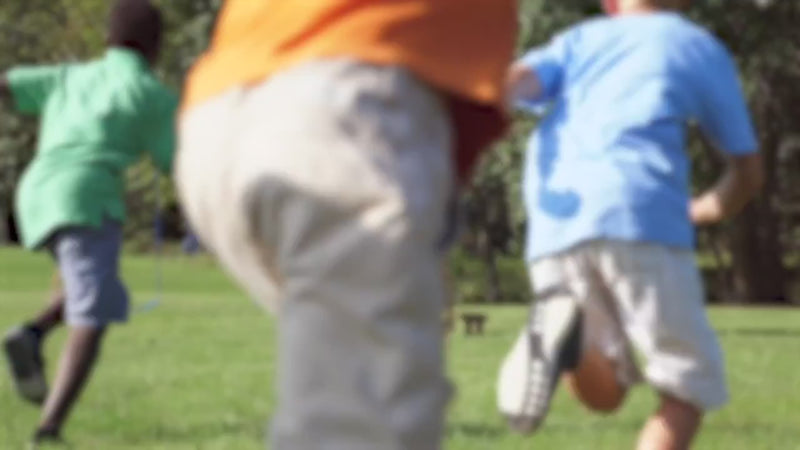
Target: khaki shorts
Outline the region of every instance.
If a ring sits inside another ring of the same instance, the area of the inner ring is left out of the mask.
[[[628,342],[643,356],[645,363],[645,379],[657,390],[688,402],[705,411],[722,407],[728,399],[722,352],[705,313],[702,283],[692,252],[657,245],[616,241],[593,241],[555,256],[535,261],[530,268],[535,293],[558,288],[569,293],[584,307],[587,345],[594,345],[611,357],[626,358]]]
[[[403,68],[371,66],[343,59],[303,64],[254,87],[234,89],[190,111],[182,121],[180,149],[176,166],[179,192],[189,219],[203,242],[253,298],[278,315],[277,408],[273,416],[272,449],[279,450],[434,450],[440,448],[445,409],[451,391],[444,372],[442,315],[445,302],[442,243],[451,227],[447,216],[453,195],[452,132],[448,113],[436,93]]]

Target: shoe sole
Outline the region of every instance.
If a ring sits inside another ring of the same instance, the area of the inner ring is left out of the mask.
[[[521,434],[529,434],[537,430],[542,424],[549,410],[550,404],[561,375],[565,370],[576,367],[580,350],[582,315],[574,303],[563,300],[565,310],[555,317],[561,319],[559,323],[550,322],[548,326],[556,328],[555,343],[551,346],[551,351],[547,352],[542,338],[545,325],[543,304],[536,304],[532,306],[530,323],[518,338],[517,342],[503,362],[498,382],[498,407],[512,430]],[[551,308],[556,305],[546,305]]]
[[[20,334],[6,336],[3,342],[4,349],[10,368],[11,374],[18,392],[23,398],[32,403],[39,405],[43,403],[47,395],[48,390],[45,378],[39,363],[37,363],[35,355],[37,350],[34,344]]]

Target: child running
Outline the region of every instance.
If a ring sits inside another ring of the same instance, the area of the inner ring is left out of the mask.
[[[17,389],[24,398],[44,407],[33,437],[34,442],[59,440],[63,424],[95,365],[106,329],[111,324],[128,320],[129,296],[118,274],[123,222],[125,218],[124,187],[125,170],[147,153],[162,172],[171,171],[175,138],[173,128],[177,98],[154,77],[151,68],[158,56],[161,43],[162,23],[160,12],[146,0],[117,0],[111,8],[108,49],[101,59],[81,64],[16,67],[0,78],[0,90],[21,113],[40,117],[39,143],[36,155],[23,176],[17,191],[17,216],[24,245],[31,250],[46,249],[54,256],[64,288],[58,289],[51,304],[35,318],[9,332],[2,342]],[[63,321],[69,326],[69,333],[52,390],[48,391],[41,352],[45,337]]]
[[[684,0],[623,0],[603,2],[610,15],[571,27],[543,47],[526,54],[510,71],[512,99],[533,112],[547,107],[547,113],[530,140],[525,173],[525,197],[529,221],[527,255],[536,298],[529,323],[504,362],[499,379],[498,405],[516,431],[533,432],[546,417],[555,387],[562,376],[577,398],[592,410],[611,411],[621,405],[628,388],[640,378],[628,343],[645,357],[645,379],[660,397],[660,405],[644,426],[639,439],[639,449],[688,449],[705,413],[725,405],[728,399],[721,348],[704,312],[704,294],[693,251],[693,226],[715,223],[735,215],[758,192],[762,176],[755,135],[730,53],[715,37],[679,14],[691,2]],[[688,126],[695,123],[727,159],[727,171],[713,188],[690,200],[690,162],[686,146]]]

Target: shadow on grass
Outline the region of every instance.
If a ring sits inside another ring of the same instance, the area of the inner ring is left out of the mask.
[[[244,420],[233,422],[193,423],[186,426],[171,426],[164,424],[145,431],[140,430],[140,434],[133,436],[123,436],[126,444],[135,444],[144,448],[149,448],[148,444],[181,443],[193,443],[206,442],[223,437],[233,436],[241,438],[251,439],[255,442],[264,442],[267,435],[268,429],[265,420]]]
[[[235,423],[195,424],[185,427],[159,427],[146,434],[141,434],[133,438],[129,436],[124,442],[139,445],[173,443],[202,442],[225,436],[246,436],[253,439],[253,442],[264,442],[268,435],[267,421],[252,422],[244,421]],[[460,435],[470,438],[480,438],[495,439],[507,433],[506,429],[496,425],[477,423],[462,423],[447,424],[446,434],[448,438],[454,435]]]
[[[641,419],[631,420],[611,419],[607,421],[595,421],[591,423],[585,423],[581,422],[578,426],[575,422],[558,422],[545,424],[541,430],[551,433],[565,434],[569,435],[582,431],[600,430],[607,431],[618,431],[634,433],[641,429],[646,418],[646,414]]]
[[[800,329],[762,328],[732,328],[728,329],[721,329],[716,332],[721,336],[773,337],[779,337],[800,338]]]
[[[726,434],[752,436],[756,435],[786,438],[791,438],[800,442],[800,428],[793,426],[762,422],[751,422],[737,423],[729,422],[727,423],[712,423],[704,424],[702,430],[712,430],[725,433]]]
[[[511,336],[515,338],[525,324],[520,322],[519,326],[509,330],[498,326],[493,327],[489,326],[486,327],[481,334],[474,334],[470,335],[460,326],[449,333],[447,337],[471,340],[480,340],[483,338],[503,338]]]
[[[480,423],[459,422],[457,423],[452,423],[447,425],[446,430],[446,436],[450,437],[454,435],[462,435],[471,438],[496,438],[507,433],[506,429],[495,425]]]

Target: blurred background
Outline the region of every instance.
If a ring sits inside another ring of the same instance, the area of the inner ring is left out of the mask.
[[[721,37],[735,54],[757,128],[766,166],[767,182],[762,196],[734,221],[698,232],[698,257],[706,282],[709,302],[789,304],[800,304],[800,26],[800,2],[789,0],[700,0],[690,14]],[[452,268],[459,303],[520,303],[528,301],[528,281],[522,257],[524,234],[524,211],[521,203],[520,180],[525,141],[535,122],[530,117],[519,117],[506,139],[484,160],[464,199],[464,235],[453,255]],[[97,56],[104,51],[106,0],[3,0],[0,4],[0,70],[19,63],[76,61]],[[131,252],[150,252],[155,244],[153,224],[158,210],[168,248],[177,253],[187,232],[169,180],[160,180],[156,196],[154,170],[144,163],[129,172],[127,244]],[[167,0],[158,2],[165,12],[169,30],[158,73],[177,90],[186,70],[206,45],[221,1],[217,0]],[[16,243],[13,216],[13,190],[35,147],[36,123],[0,109],[0,245]],[[521,1],[519,49],[528,48],[544,42],[562,27],[599,12],[598,3],[592,0],[527,0]],[[695,132],[690,147],[694,168],[693,189],[700,190],[714,181],[724,162]]]

